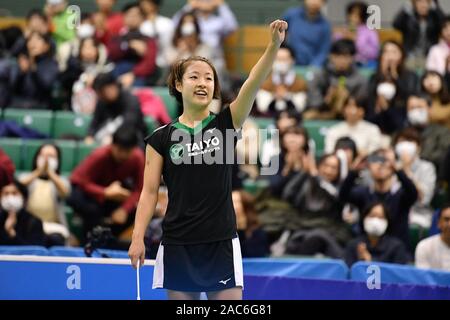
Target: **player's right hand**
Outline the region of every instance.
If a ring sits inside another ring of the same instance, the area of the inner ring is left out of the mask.
[[[131,263],[134,269],[138,268],[137,267],[137,262],[140,261],[140,264],[141,268],[144,264],[145,258],[145,248],[144,241],[142,240],[133,240],[131,244],[129,249],[128,254],[131,260]]]

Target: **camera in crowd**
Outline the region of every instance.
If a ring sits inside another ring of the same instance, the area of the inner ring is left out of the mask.
[[[111,229],[107,227],[96,226],[93,230],[89,232],[87,238],[87,242],[84,248],[85,255],[88,257],[92,257],[93,252],[97,249],[107,247],[111,242],[114,238]],[[109,257],[105,254],[101,254],[102,257]]]

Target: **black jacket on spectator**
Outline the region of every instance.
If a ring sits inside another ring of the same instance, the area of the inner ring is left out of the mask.
[[[9,59],[5,58],[0,58],[0,109],[4,108],[5,107],[10,103],[11,97],[11,85],[10,81],[13,67]]]
[[[7,213],[0,209],[0,245],[37,245],[41,246],[45,245],[45,236],[41,220],[40,220],[29,213],[23,209],[17,213],[17,223],[15,228],[16,234],[15,238],[10,238],[6,231],[4,227],[7,217]]]
[[[440,168],[439,176],[441,180],[446,182],[449,187],[450,185],[450,147],[445,151],[445,155]],[[448,199],[450,199],[450,187],[448,188],[447,189],[448,195]]]
[[[250,236],[247,235],[245,231],[242,230],[238,231],[238,234],[241,246],[242,256],[245,257],[264,257],[270,254],[269,246],[268,237],[266,233],[262,228],[258,228],[252,232]]]
[[[386,235],[382,236],[376,246],[372,247],[367,235],[362,235],[350,241],[346,248],[345,255],[345,261],[349,267],[360,260],[358,258],[357,248],[360,243],[365,243],[369,252],[372,257],[372,261],[390,263],[405,264],[411,261],[410,255],[405,246],[399,239]]]
[[[390,102],[389,108],[376,114],[375,110],[378,84],[383,83],[383,78],[381,75],[377,74],[372,75],[369,81],[368,90],[368,104],[366,112],[366,119],[371,122],[379,126],[381,131],[386,134],[391,134],[403,128],[407,118],[406,103],[409,96],[417,91],[419,83],[419,79],[415,73],[404,68],[400,73],[398,78],[395,83],[397,91],[395,96]]]
[[[144,117],[141,110],[138,98],[133,95],[129,92],[125,90],[121,90],[117,101],[111,103],[107,103],[99,100],[97,103],[93,118],[88,131],[88,135],[94,136],[98,130],[110,120],[112,120],[119,116],[123,116],[123,124],[135,128],[138,133],[141,133],[142,138],[146,135],[147,131],[144,121]]]
[[[382,201],[387,207],[391,213],[392,217],[391,222],[388,228],[387,233],[402,240],[406,247],[410,249],[409,240],[408,218],[410,209],[416,201],[418,197],[418,192],[413,182],[407,176],[404,171],[397,171],[396,173],[401,186],[398,188],[392,188],[388,193],[379,193],[366,186],[361,186],[355,185],[355,181],[358,177],[358,173],[354,171],[350,171],[340,188],[340,198],[343,203],[351,203],[357,206],[360,212],[363,212],[367,206],[376,201]]]
[[[403,44],[406,52],[412,52],[418,43],[419,39],[420,31],[419,19],[415,12],[402,9],[396,16],[393,23],[393,27],[398,30],[403,34]],[[430,47],[438,42],[440,34],[441,24],[445,16],[443,12],[439,9],[430,9],[426,22],[426,35],[427,41],[425,54],[427,54]]]
[[[342,220],[342,207],[339,201],[339,195],[337,187],[325,181],[320,176],[314,176],[302,171],[294,171],[284,177],[280,174],[271,177],[271,188],[272,194],[290,203],[292,207],[296,208],[298,212],[297,216],[292,218],[290,222],[296,229],[314,229],[319,228],[327,231],[341,243],[346,243],[349,239],[350,234]],[[284,167],[284,161],[280,160],[280,168]]]
[[[15,107],[24,108],[49,107],[51,100],[52,90],[59,73],[57,61],[50,55],[46,54],[36,57],[36,69],[26,72],[22,72],[18,66],[14,66],[11,79],[11,85],[13,97],[10,104]]]

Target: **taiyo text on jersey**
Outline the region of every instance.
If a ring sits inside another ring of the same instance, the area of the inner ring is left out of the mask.
[[[241,152],[236,153],[235,146],[235,140],[241,139],[241,131],[227,129],[224,134],[216,128],[212,128],[204,131],[199,130],[192,135],[183,129],[176,129],[172,132],[171,141],[176,143],[171,145],[169,152],[171,160],[175,165],[186,164],[205,164],[209,165],[216,164],[259,164],[258,160],[260,149],[258,146],[260,139],[266,140],[270,137],[276,148],[279,144],[279,132],[275,129],[258,129],[249,129],[243,138],[248,141],[242,144]],[[273,175],[278,172],[279,164],[278,157],[274,157],[274,161],[271,161],[269,165],[261,168],[260,175]]]

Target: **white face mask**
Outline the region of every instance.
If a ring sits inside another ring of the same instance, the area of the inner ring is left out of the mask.
[[[384,97],[385,99],[389,101],[390,100],[395,96],[396,92],[396,88],[394,84],[387,82],[382,82],[384,83],[380,83],[377,87],[377,94]]]
[[[416,143],[408,141],[403,141],[396,144],[395,149],[396,154],[400,157],[401,155],[405,154],[411,157],[413,157],[415,156],[417,151],[417,147]]]
[[[273,64],[273,72],[277,73],[284,74],[288,73],[291,67],[291,66],[289,63],[285,62],[281,62],[275,61]]]
[[[93,37],[95,33],[95,28],[93,25],[84,23],[86,24],[80,24],[78,28],[77,29],[77,36],[81,39]]]
[[[381,236],[385,233],[388,226],[388,223],[386,219],[384,219],[376,217],[366,217],[364,221],[364,229],[367,234],[372,236],[376,236],[380,237]]]
[[[196,31],[195,24],[190,22],[186,23],[184,23],[181,28],[181,32],[182,36],[188,36],[193,35]]]
[[[49,157],[48,160],[48,165],[50,170],[52,171],[56,171],[58,167],[58,159],[57,159],[53,157]],[[43,168],[45,165],[45,158],[41,156],[39,156],[37,160],[37,167],[39,168]]]
[[[9,195],[1,198],[1,205],[4,210],[8,212],[12,211],[17,212],[21,210],[23,206],[23,197],[19,195]]]
[[[413,125],[424,125],[428,124],[429,120],[429,114],[427,110],[423,108],[417,108],[412,110],[407,113],[408,121]]]

